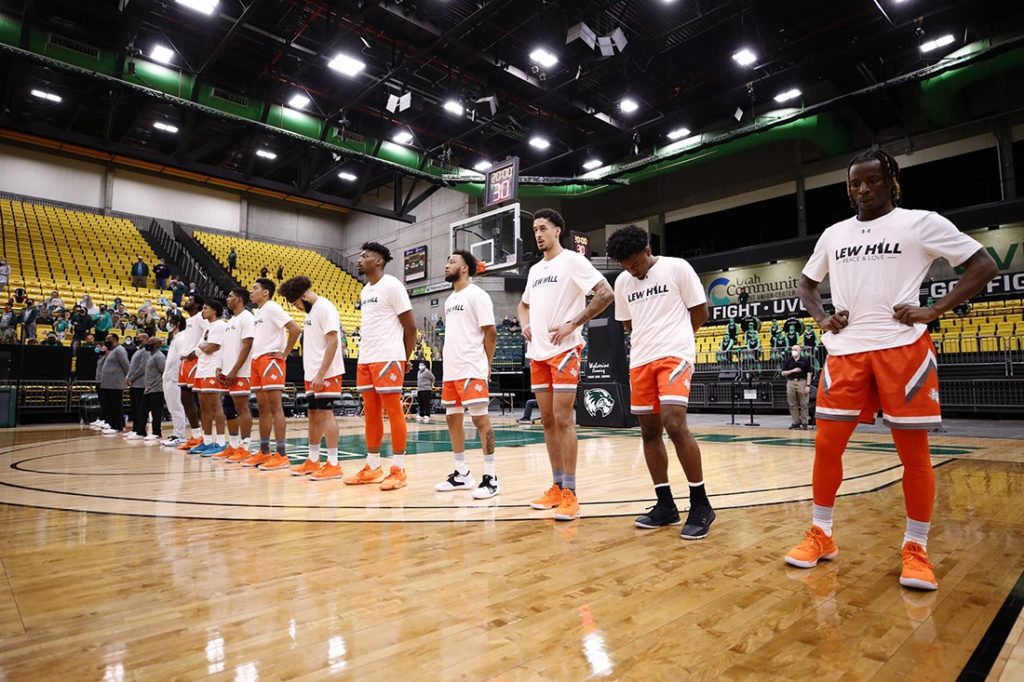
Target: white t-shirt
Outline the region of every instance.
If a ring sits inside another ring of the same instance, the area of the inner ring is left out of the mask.
[[[361,326],[358,364],[365,364],[395,361],[407,361],[404,342],[404,330],[397,316],[412,309],[408,294],[405,288],[395,277],[386,274],[375,284],[367,283],[362,289],[360,301],[361,311]]]
[[[443,356],[445,360],[443,366],[443,381],[451,381],[462,379],[488,379],[489,371],[487,358],[483,343],[484,335],[481,327],[495,325],[494,313],[492,301],[488,294],[479,287],[471,283],[461,291],[453,291],[444,303],[445,316]]]
[[[181,339],[178,349],[182,357],[187,356],[194,352],[198,353],[198,346],[207,328],[209,323],[198,313],[187,319],[185,330],[181,332]]]
[[[174,333],[168,348],[163,376],[163,381],[177,383],[179,370],[181,362],[181,343],[183,332]]]
[[[826,332],[821,339],[831,355],[843,355],[904,346],[915,342],[926,330],[926,324],[906,325],[893,318],[894,306],[901,304],[919,305],[919,287],[933,261],[943,256],[954,266],[958,266],[983,247],[977,241],[959,231],[950,221],[933,212],[897,208],[876,220],[862,222],[854,217],[832,225],[820,237],[813,253],[803,270],[804,275],[818,282],[829,276],[832,304],[836,311],[849,311],[849,325],[837,334]]]
[[[546,360],[583,344],[582,332],[578,328],[557,346],[551,341],[552,333],[583,311],[586,305],[586,295],[604,278],[586,257],[564,248],[559,255],[549,260],[543,259],[530,268],[527,285],[521,300],[529,306],[529,319],[532,341],[528,343],[527,356],[536,361]]]
[[[221,364],[221,358],[225,334],[227,329],[227,323],[220,318],[208,324],[200,343],[218,344],[220,348],[212,353],[206,353],[201,350],[197,350],[198,360],[196,376],[201,378],[216,377]]]
[[[303,363],[305,380],[310,381],[315,377],[323,362],[327,343],[327,334],[333,332],[337,334],[339,344],[324,379],[344,374],[344,366],[340,343],[340,320],[338,311],[332,302],[320,295],[307,314],[304,325],[303,338]]]
[[[696,347],[689,309],[706,302],[706,297],[701,281],[690,264],[683,259],[660,256],[641,281],[626,271],[619,274],[615,282],[615,318],[621,321],[632,320],[630,368],[638,367],[666,357],[679,357],[693,364],[696,358]]]
[[[254,338],[251,357],[255,358],[268,354],[283,353],[286,339],[284,329],[292,319],[276,302],[269,300],[262,306],[257,308],[254,313]]]
[[[234,315],[228,320],[225,334],[221,350],[221,369],[224,374],[230,373],[238,359],[243,340],[254,338],[255,330],[255,317],[249,310],[245,309],[241,313]],[[242,378],[251,378],[252,347],[250,352],[238,372],[237,377]]]

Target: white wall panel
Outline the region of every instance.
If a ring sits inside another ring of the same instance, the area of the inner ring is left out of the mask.
[[[112,203],[113,210],[172,220],[229,231],[238,231],[240,223],[240,196],[230,193],[123,170],[116,169]]]
[[[0,144],[0,191],[97,208],[103,207],[104,166]]]

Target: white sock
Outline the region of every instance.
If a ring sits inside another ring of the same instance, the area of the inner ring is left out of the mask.
[[[242,440],[241,438],[241,443],[240,447],[243,449],[248,450],[250,446],[250,438],[243,438]]]
[[[492,455],[484,455],[484,474],[496,479],[496,472],[495,455],[491,454]]]
[[[308,448],[308,460],[318,464],[320,459],[319,450],[319,443],[309,443]]]
[[[205,434],[205,432],[202,436],[204,445],[209,445],[213,443],[214,442],[214,438],[212,434]]]
[[[906,522],[906,528],[903,543],[904,545],[909,542],[915,542],[921,545],[923,549],[927,549],[927,542],[930,526],[930,522],[925,522],[917,521],[907,517]]]
[[[198,439],[203,437],[203,433],[201,428],[195,428],[191,429],[192,439]]]
[[[813,525],[817,526],[828,536],[832,536],[833,513],[834,507],[820,506],[813,503],[812,518]]]
[[[240,444],[240,439],[238,433],[234,434],[229,434],[229,443],[232,448],[238,448]]]
[[[380,453],[368,453],[366,465],[371,469],[378,469],[381,465],[381,460]]]
[[[463,476],[468,475],[470,471],[465,453],[463,451],[458,453],[454,453],[455,468],[458,473]]]
[[[404,461],[405,453],[394,453],[392,460],[392,466],[404,469]]]
[[[698,482],[688,482],[689,487],[699,487],[704,485],[704,481],[702,480]]]
[[[327,448],[327,453],[328,463],[333,466],[338,465],[338,451],[337,447]]]
[[[226,435],[222,433],[218,433],[215,438],[216,445],[222,446],[226,445]]]

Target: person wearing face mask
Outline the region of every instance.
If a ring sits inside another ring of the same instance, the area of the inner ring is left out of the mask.
[[[108,436],[120,434],[124,428],[123,393],[130,364],[125,350],[119,343],[119,337],[114,333],[109,333],[103,343],[103,350],[97,365],[97,379],[99,383],[99,396],[102,416],[106,427],[101,433]]]
[[[151,430],[144,440],[149,441],[159,441],[161,437],[161,423],[164,406],[163,377],[166,362],[166,358],[161,351],[162,343],[161,339],[154,337],[149,339],[144,349],[139,349],[139,353],[147,352],[150,356],[145,368],[144,379],[144,414],[150,415],[151,423]]]
[[[796,345],[790,349],[790,355],[785,359],[781,375],[787,378],[787,396],[792,422],[789,430],[808,429],[808,404],[807,381],[811,371],[809,359],[802,357],[802,346]]]

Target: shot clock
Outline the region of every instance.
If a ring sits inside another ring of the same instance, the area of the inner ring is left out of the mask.
[[[485,179],[484,184],[484,208],[494,207],[507,201],[516,201],[518,192],[519,166],[519,157],[511,157],[496,164],[484,172]]]

